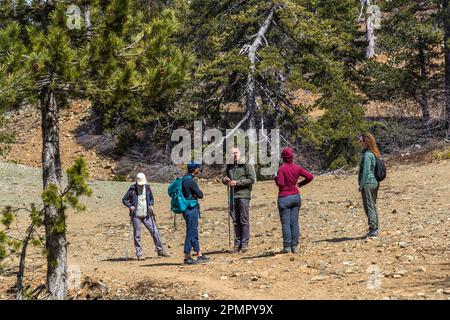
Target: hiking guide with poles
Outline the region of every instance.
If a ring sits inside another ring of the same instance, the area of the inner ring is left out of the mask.
[[[233,221],[235,237],[234,242],[234,247],[231,253],[246,252],[248,249],[250,235],[249,208],[252,186],[255,181],[255,176],[249,163],[240,163],[241,153],[238,148],[233,148],[232,151],[234,163],[226,165],[225,174],[222,180],[223,183],[228,186],[229,190],[230,215]]]

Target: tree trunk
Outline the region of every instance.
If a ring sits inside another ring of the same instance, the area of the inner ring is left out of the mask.
[[[429,104],[427,92],[426,93],[426,88],[421,88],[421,96],[420,103],[422,110],[423,122],[427,125],[428,122],[430,118]],[[428,80],[427,77],[426,62],[424,49],[422,44],[420,42],[419,53],[419,57],[420,75],[422,82],[426,82]]]
[[[27,228],[26,233],[25,239],[24,239],[20,256],[19,267],[18,274],[17,272],[16,291],[16,300],[22,300],[23,298],[23,279],[25,271],[25,266],[26,256],[28,245],[29,242],[32,236],[34,229],[34,223],[30,223],[32,224]]]
[[[90,8],[89,4],[85,4],[83,7],[85,29],[86,29],[86,35],[89,39],[91,36],[91,29],[90,31],[91,26],[90,13]]]
[[[65,230],[58,231],[57,225],[65,225],[64,209],[57,209],[54,205],[50,205],[44,212],[44,218],[46,234],[47,264],[47,288],[52,298],[61,300],[66,299],[67,289],[66,281],[67,261],[67,246],[65,234]],[[60,154],[59,131],[59,120],[60,116],[58,107],[55,98],[55,92],[47,85],[42,88],[40,95],[43,146],[42,153],[43,185],[44,189],[53,184],[57,186],[61,191],[61,165]]]
[[[375,54],[375,38],[373,22],[372,13],[371,15],[367,15],[366,20],[366,39],[367,43],[366,52],[366,58],[368,59],[372,58]],[[371,0],[367,0],[365,4],[369,7],[371,4]]]
[[[249,73],[247,78],[246,93],[246,109],[249,116],[247,123],[247,129],[255,128],[256,120],[255,110],[256,108],[255,76],[256,68],[256,54],[258,50],[263,43],[263,40],[267,42],[265,35],[268,30],[274,15],[274,8],[272,8],[269,13],[266,19],[256,35],[255,34],[255,39],[252,44],[245,47],[246,50],[248,50],[248,57],[250,61],[250,68]]]
[[[449,46],[450,36],[450,15],[449,0],[443,0],[444,26],[444,36],[445,70],[445,116],[447,124],[447,137],[450,137],[450,50]]]

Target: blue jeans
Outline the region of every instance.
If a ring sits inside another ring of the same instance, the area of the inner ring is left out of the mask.
[[[282,226],[283,240],[283,244],[284,248],[289,249],[298,246],[299,240],[299,212],[301,205],[301,201],[300,194],[296,194],[278,198],[278,207]]]
[[[198,235],[198,224],[199,214],[198,207],[194,208],[188,209],[182,214],[186,222],[186,235],[184,247],[184,254],[190,254],[192,247],[197,254],[200,250]]]

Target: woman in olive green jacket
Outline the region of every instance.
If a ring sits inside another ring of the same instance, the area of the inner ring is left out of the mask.
[[[359,190],[361,193],[364,209],[368,218],[369,230],[367,237],[374,237],[378,236],[379,229],[377,209],[376,206],[379,183],[375,176],[376,158],[380,158],[380,152],[376,144],[375,138],[369,133],[365,133],[359,137],[359,141],[362,153],[359,169],[358,181],[359,183]]]

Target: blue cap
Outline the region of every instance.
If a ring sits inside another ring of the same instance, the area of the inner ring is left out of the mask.
[[[194,170],[198,168],[200,168],[204,165],[197,163],[196,163],[193,161],[192,161],[187,165],[187,169],[190,170]]]

